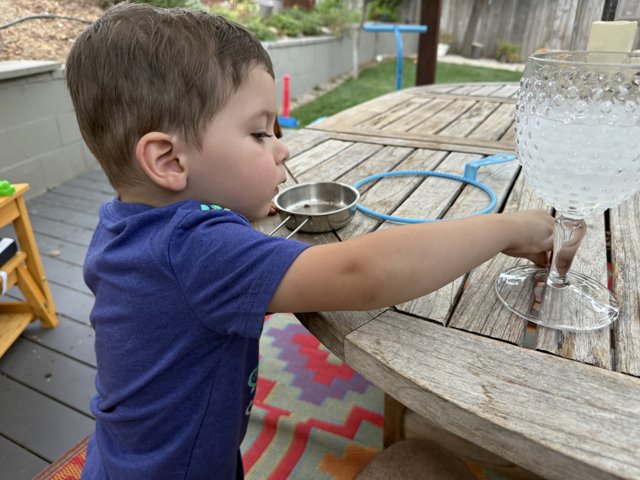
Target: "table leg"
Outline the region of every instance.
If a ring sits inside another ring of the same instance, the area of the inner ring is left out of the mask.
[[[395,443],[404,439],[404,431],[403,424],[406,407],[391,396],[385,392],[384,397],[384,414],[383,437],[383,446],[386,448]]]

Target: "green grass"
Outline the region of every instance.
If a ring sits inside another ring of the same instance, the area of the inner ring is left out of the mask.
[[[290,115],[298,120],[301,127],[322,116],[328,116],[384,94],[395,90],[396,76],[396,59],[390,59],[382,62],[370,68],[361,71],[357,80],[349,79],[338,87],[308,103],[292,110]],[[521,73],[512,71],[443,63],[438,63],[436,70],[436,83],[481,82],[520,81]],[[404,59],[403,64],[403,89],[415,85],[416,66],[411,59]]]

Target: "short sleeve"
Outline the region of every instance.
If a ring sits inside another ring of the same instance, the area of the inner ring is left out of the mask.
[[[222,334],[233,334],[259,338],[266,309],[283,276],[300,253],[311,245],[292,240],[268,236],[254,229],[243,216],[224,210],[210,211],[192,211],[175,227],[169,245],[169,259],[178,283],[194,312],[207,327]]]

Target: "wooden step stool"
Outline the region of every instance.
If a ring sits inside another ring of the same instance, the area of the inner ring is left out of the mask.
[[[15,184],[15,193],[11,196],[0,197],[0,228],[12,223],[17,237],[18,251],[13,257],[0,267],[0,271],[6,272],[7,276],[6,291],[17,283],[26,301],[20,301],[0,302],[0,358],[31,322],[39,318],[44,327],[53,329],[58,323],[53,298],[48,285],[24,200],[23,195],[29,188],[29,184]]]

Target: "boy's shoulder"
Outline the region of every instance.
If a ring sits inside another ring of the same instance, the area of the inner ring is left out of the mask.
[[[127,225],[137,225],[152,224],[168,226],[175,226],[187,219],[195,223],[208,221],[214,219],[220,221],[238,223],[250,226],[248,219],[240,214],[215,204],[207,204],[190,200],[181,201],[160,207],[153,207],[145,204],[124,202],[114,199],[102,205],[100,212],[100,221],[102,225],[109,229]]]

